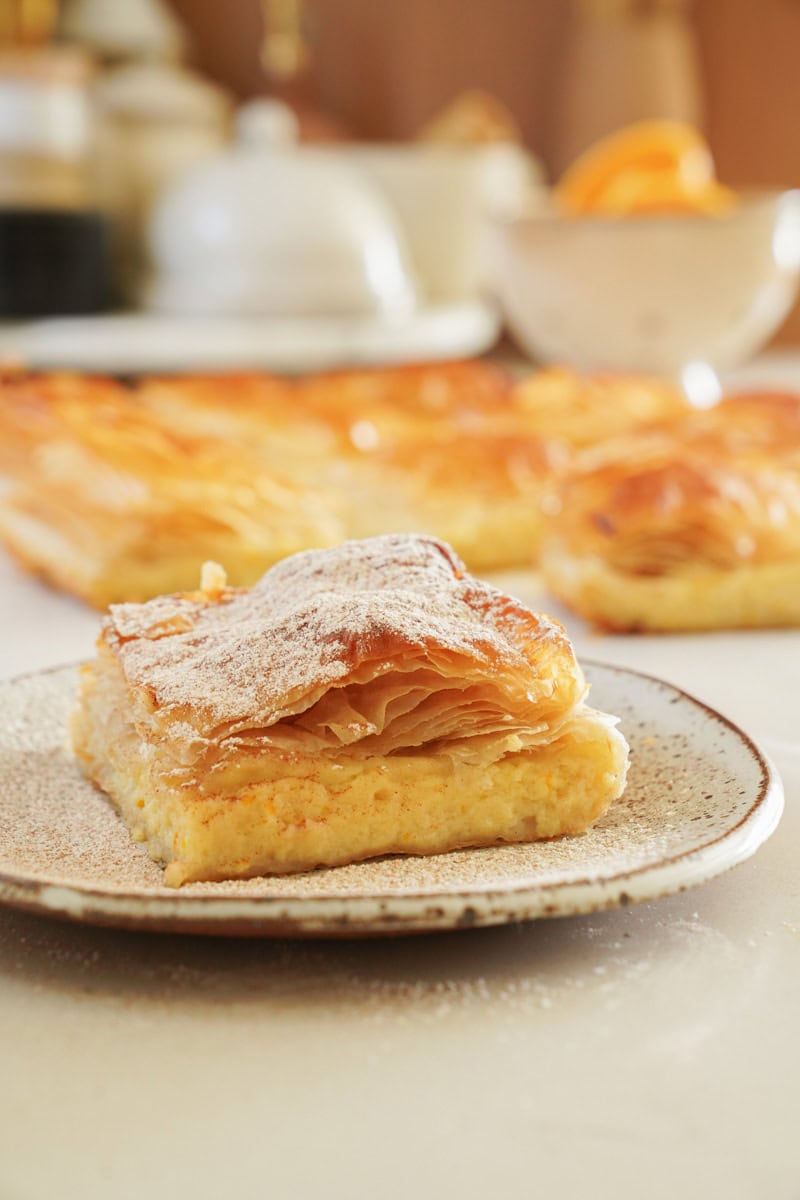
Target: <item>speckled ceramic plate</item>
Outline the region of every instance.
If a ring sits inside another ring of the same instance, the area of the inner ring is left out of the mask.
[[[458,928],[593,911],[660,897],[703,882],[750,856],[777,826],[783,803],[781,783],[751,739],[717,712],[665,682],[616,667],[586,664],[594,706],[618,715],[633,752],[626,795],[586,835],[540,843],[454,852],[434,857],[394,857],[287,877],[186,885],[179,892],[163,886],[161,871],[131,839],[109,803],[84,780],[66,748],[66,721],[76,691],[76,669],[66,668],[24,676],[0,686],[0,901],[32,911],[88,923],[164,931],[263,936],[360,936]]]

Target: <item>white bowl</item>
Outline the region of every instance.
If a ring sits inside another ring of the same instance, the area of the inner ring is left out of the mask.
[[[622,218],[569,218],[549,212],[493,222],[492,234],[493,270],[497,289],[511,334],[532,357],[543,362],[561,362],[587,369],[600,368],[649,371],[677,376],[691,364],[704,363],[715,369],[736,366],[762,347],[783,321],[796,298],[800,276],[800,191],[785,191],[743,196],[736,208],[723,215],[671,215]]]

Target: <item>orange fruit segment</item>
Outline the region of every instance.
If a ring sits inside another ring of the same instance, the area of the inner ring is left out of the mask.
[[[701,190],[691,189],[669,172],[626,171],[616,178],[598,199],[593,211],[598,214],[614,216],[655,213],[721,213],[731,208],[735,202],[734,192],[713,180]]]
[[[635,123],[602,139],[587,150],[564,174],[555,191],[555,198],[561,210],[570,215],[598,214],[613,215],[665,212],[721,213],[735,204],[734,192],[716,182],[712,155],[702,135],[692,125],[672,120],[649,120]]]

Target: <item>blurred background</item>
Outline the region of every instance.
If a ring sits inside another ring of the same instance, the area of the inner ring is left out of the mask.
[[[721,178],[735,185],[800,183],[800,141],[796,133],[796,115],[800,107],[800,3],[793,0],[536,0],[405,0],[400,4],[377,4],[372,0],[277,0],[272,4],[249,0],[170,0],[170,8],[190,34],[194,62],[242,98],[268,89],[260,56],[263,13],[296,12],[309,53],[302,65],[297,97],[316,106],[357,138],[409,138],[458,93],[469,88],[486,89],[511,109],[525,140],[554,175],[599,134],[642,116],[668,115],[700,120],[710,142]]]
[[[376,4],[371,0],[307,0],[294,4],[277,1],[272,9],[295,9],[306,35],[309,52],[294,94],[300,102],[317,107],[356,138],[410,138],[459,92],[478,87],[498,98],[513,114],[525,143],[535,151],[552,180],[598,136],[641,117],[670,116],[696,122],[705,131],[721,179],[735,186],[800,186],[800,139],[797,135],[797,114],[800,110],[800,4],[795,0],[543,0],[403,0],[403,4]],[[215,0],[171,0],[171,8],[190,32],[196,64],[242,97],[264,90],[266,84],[259,55],[259,28],[265,6],[256,0],[235,0],[225,5],[224,16]],[[796,307],[776,338],[785,342],[800,340],[800,310]]]
[[[93,209],[113,212],[126,234],[113,245],[113,281],[88,280],[88,310],[140,298],[143,228],[162,189],[193,164],[230,143],[236,108],[257,96],[279,99],[296,115],[301,143],[403,142],[500,143],[525,150],[529,178],[552,183],[585,147],[609,131],[645,117],[674,117],[703,130],[714,156],[718,179],[737,188],[800,186],[800,142],[794,129],[800,105],[800,2],[794,0],[546,0],[407,0],[395,5],[369,0],[125,0],[0,0],[0,179],[0,202],[19,208],[49,202],[87,217],[84,248],[101,257],[103,250],[87,225]],[[39,82],[59,111],[58,130],[47,145],[26,134],[18,96],[20,79]],[[145,233],[164,273],[179,273],[194,247],[181,260],[173,215]],[[157,304],[177,309],[198,286],[187,278],[156,284]],[[246,134],[280,142],[287,131],[263,112]],[[800,310],[796,304],[773,340],[785,343],[800,340]],[[103,120],[90,134],[82,132],[81,96]]]

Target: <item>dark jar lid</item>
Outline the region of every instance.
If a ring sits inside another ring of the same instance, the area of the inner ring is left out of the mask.
[[[109,221],[103,214],[91,211],[7,208],[0,208],[0,318],[23,318],[97,313],[108,309],[113,303],[113,293]]]

